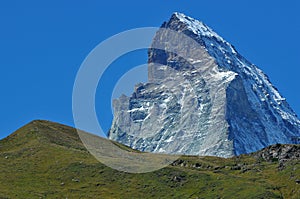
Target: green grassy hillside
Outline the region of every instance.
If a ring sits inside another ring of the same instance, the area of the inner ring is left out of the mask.
[[[226,159],[214,157],[195,157],[183,156],[168,167],[154,172],[142,174],[131,174],[114,170],[98,162],[84,147],[79,138],[75,129],[56,123],[45,121],[34,121],[14,132],[8,137],[0,141],[0,198],[107,198],[140,198],[243,198],[300,198],[300,162],[297,154],[292,157],[280,158],[275,157],[271,158],[266,157],[269,153],[263,152]],[[294,146],[293,151],[300,151],[300,146]],[[269,148],[269,151],[274,151],[274,148]]]

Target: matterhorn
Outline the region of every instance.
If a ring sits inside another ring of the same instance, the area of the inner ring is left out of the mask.
[[[238,53],[234,46],[226,41],[205,24],[199,21],[180,13],[174,13],[169,20],[163,24],[154,37],[152,44],[148,51],[148,82],[137,84],[131,96],[122,96],[114,101],[114,118],[109,134],[109,138],[141,151],[172,154],[199,155],[204,155],[226,157],[254,152],[267,146],[278,143],[287,144],[295,143],[300,136],[300,121],[285,99],[271,83],[266,75],[258,67],[251,63]]]

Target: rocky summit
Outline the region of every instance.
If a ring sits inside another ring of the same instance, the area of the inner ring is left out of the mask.
[[[153,42],[148,52],[148,82],[136,85],[134,93],[130,96],[122,96],[114,101],[114,118],[109,134],[109,138],[138,150],[151,152],[193,155],[205,155],[227,157],[254,152],[267,146],[278,143],[286,144],[298,143],[300,135],[300,122],[296,115],[287,102],[270,82],[268,78],[259,68],[248,61],[229,43],[203,23],[180,13],[174,13],[169,20],[163,24],[154,37]]]

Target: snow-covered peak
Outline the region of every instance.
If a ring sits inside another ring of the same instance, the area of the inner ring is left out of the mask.
[[[234,47],[228,42],[211,29],[211,28],[202,22],[198,20],[192,18],[181,13],[177,12],[176,12],[172,15],[181,22],[187,25],[185,27],[203,40],[205,44],[207,49],[210,48],[219,48],[223,53],[227,52],[229,54],[237,54],[237,53]]]
[[[178,154],[201,155],[213,155],[225,157],[252,152],[276,143],[295,143],[300,135],[300,121],[286,101],[271,83],[268,78],[261,70],[238,53],[232,45],[226,41],[205,24],[181,13],[174,13],[169,21],[163,23],[161,27],[172,30],[186,35],[197,42],[202,48],[196,48],[181,40],[177,41],[178,37],[171,37],[163,31],[158,31],[152,43],[161,45],[163,50],[149,48],[149,79],[153,79],[149,83],[140,85],[131,96],[125,99],[119,99],[114,108],[114,120],[109,134],[110,138],[142,151]],[[194,54],[191,59],[188,55],[186,60],[182,61],[181,57],[169,52],[170,46],[175,43],[180,56],[181,52]],[[175,69],[175,74],[171,76],[169,68]],[[170,85],[170,80],[174,82],[171,87],[163,85]]]
[[[201,42],[204,46],[206,50],[216,61],[220,67],[226,70],[231,70],[237,73],[245,79],[242,81],[247,81],[246,85],[252,87],[248,92],[250,101],[251,99],[252,101],[250,93],[253,91],[256,93],[255,96],[259,96],[259,99],[275,109],[275,111],[280,113],[281,117],[288,119],[292,123],[297,123],[299,126],[299,120],[294,112],[285,102],[285,98],[281,96],[275,87],[271,83],[266,75],[258,68],[253,64],[246,59],[236,51],[233,45],[232,45],[212,30],[212,29],[202,22],[197,20],[178,12],[176,12],[172,15],[181,22],[187,25],[185,27],[196,35],[195,39]],[[285,105],[281,104],[284,103]]]
[[[182,22],[186,24],[188,29],[190,30],[197,35],[205,36],[210,37],[214,37],[220,41],[226,43],[226,41],[209,27],[202,22],[198,20],[192,18],[181,13],[175,12],[174,15],[177,18]]]

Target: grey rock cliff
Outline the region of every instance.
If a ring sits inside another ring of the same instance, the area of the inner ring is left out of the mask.
[[[300,122],[296,115],[286,101],[272,85],[265,74],[259,69],[244,58],[236,51],[234,47],[201,22],[179,13],[174,13],[170,20],[162,25],[162,29],[158,31],[149,50],[148,83],[137,85],[133,94],[129,97],[123,96],[114,101],[114,119],[108,137],[131,147],[142,151],[194,155],[209,155],[225,157],[253,152],[272,144],[281,143],[293,143],[293,137],[300,137]]]

